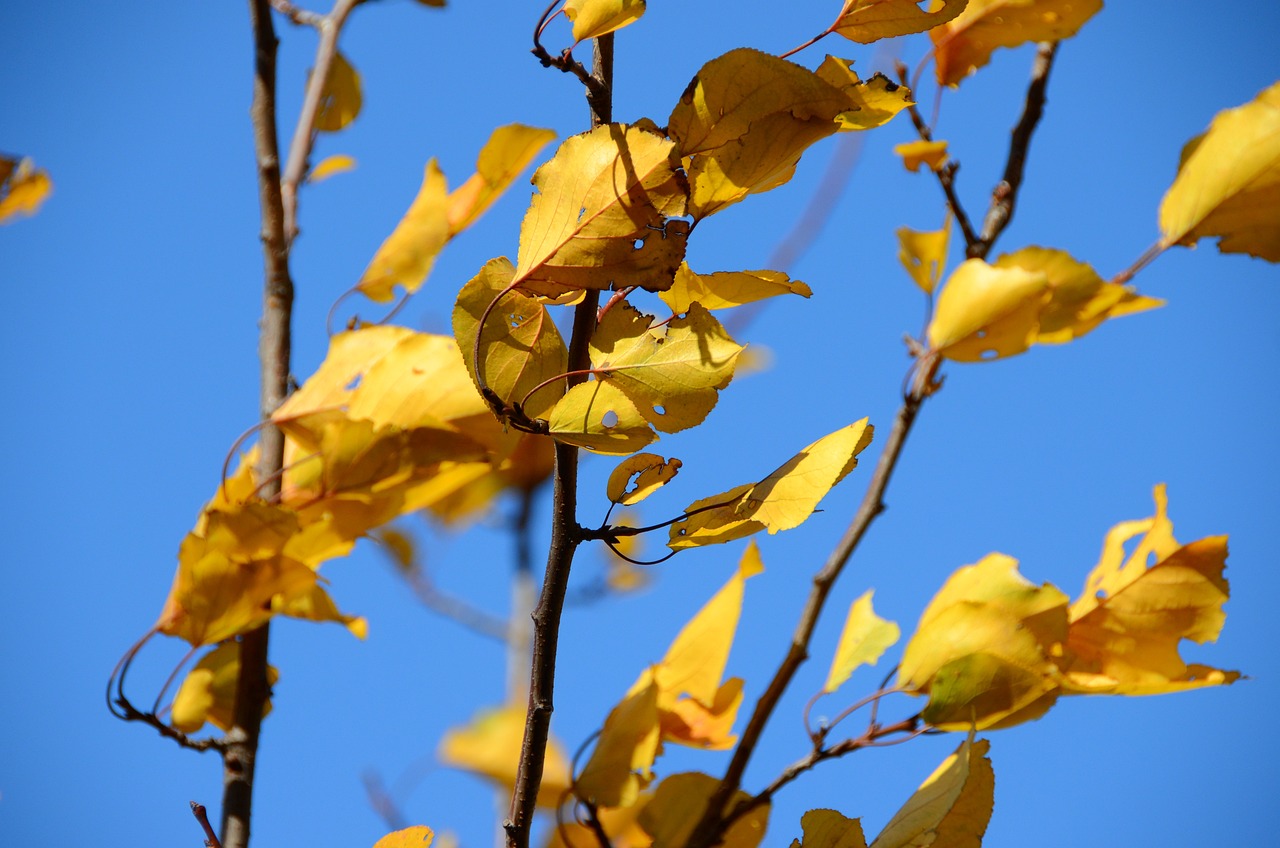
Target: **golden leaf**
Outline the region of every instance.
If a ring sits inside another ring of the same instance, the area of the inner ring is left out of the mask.
[[[443,764],[481,775],[509,789],[514,786],[525,729],[527,707],[522,704],[512,704],[504,707],[480,710],[468,726],[450,729],[441,740],[437,756]],[[559,743],[553,738],[548,738],[543,776],[536,801],[540,806],[557,807],[570,785],[569,761]]]
[[[533,160],[545,145],[555,138],[555,131],[512,123],[495,129],[478,155],[475,174],[449,194],[447,216],[450,238],[470,226],[505,192],[515,179]]]
[[[590,39],[615,31],[639,19],[646,9],[646,0],[566,0],[563,9],[565,15],[573,24],[573,36],[575,44]]]
[[[940,85],[957,86],[964,78],[989,62],[992,52],[999,48],[1011,48],[1030,42],[1055,42],[1074,36],[1083,24],[1102,8],[1102,0],[970,0],[963,13],[947,24],[929,31],[934,44],[937,79]]]
[[[618,465],[610,475],[607,485],[607,498],[615,504],[632,505],[638,503],[671,480],[678,472],[682,465],[681,460],[674,458],[667,460],[660,456],[642,452],[628,458]]]
[[[696,772],[675,774],[664,779],[655,790],[654,795],[639,816],[639,824],[653,839],[652,848],[680,848],[684,846],[707,806],[711,796],[719,785],[719,780],[708,775]],[[732,824],[718,844],[722,848],[756,848],[763,840],[768,821],[770,805],[762,804],[744,815]],[[738,789],[726,804],[726,810],[751,797],[746,793]]]
[[[29,157],[18,160],[0,156],[0,224],[10,223],[20,216],[30,216],[35,214],[51,193],[53,185],[47,170],[35,168],[33,162]]]
[[[925,232],[916,231],[903,227],[896,231],[899,242],[898,258],[914,282],[927,294],[931,294],[935,291],[945,269],[948,252],[951,224],[951,218],[949,214],[942,229],[937,231]]]
[[[1028,271],[1017,268],[996,268],[978,259],[968,259],[954,270],[937,301],[936,310],[927,332],[930,347],[948,358],[959,361],[977,361],[1013,355],[1027,350],[1036,338],[1040,315],[1050,296],[1048,276],[1042,271]]]
[[[972,733],[934,772],[890,821],[872,844],[870,848],[914,848],[927,845],[939,848],[978,848],[990,820],[994,801],[994,773],[988,756],[989,743],[985,740],[974,741]]]
[[[808,285],[799,281],[793,281],[783,272],[766,270],[733,272],[718,272],[707,275],[696,274],[683,262],[676,274],[673,286],[658,295],[677,315],[685,314],[694,302],[709,310],[730,308],[785,294],[796,294],[806,298],[811,297],[812,291]]]
[[[353,121],[359,113],[362,105],[361,83],[360,76],[341,53],[337,52],[334,56],[328,76],[322,88],[320,106],[315,118],[314,128],[319,131],[334,132],[341,130]]]
[[[356,168],[356,160],[348,155],[340,154],[327,157],[311,168],[306,177],[306,181],[310,183],[318,183],[338,174],[350,171]]]
[[[872,604],[873,590],[869,590],[851,604],[827,680],[822,692],[832,693],[848,680],[854,670],[863,665],[875,665],[882,654],[899,640],[900,630],[897,624],[880,618],[874,611]]]
[[[576,794],[602,807],[630,807],[653,778],[651,769],[660,748],[660,732],[658,709],[658,687],[650,672],[646,672],[607,717],[591,757],[574,784]]]
[[[639,795],[629,806],[613,808],[600,808],[598,818],[613,848],[650,848],[652,840],[638,825],[637,818],[653,795],[646,793]],[[586,825],[567,822],[550,829],[544,848],[600,848],[600,842],[595,832]]]
[[[852,102],[852,108],[838,114],[835,118],[841,131],[874,129],[885,124],[900,112],[914,103],[910,89],[893,82],[885,75],[878,72],[864,82],[851,67],[852,61],[828,55],[816,70],[816,75],[842,91]]]
[[[688,223],[668,220],[686,214],[687,186],[674,145],[647,123],[634,125],[610,124],[567,139],[552,159],[536,170],[533,180],[538,190],[523,221],[515,279],[526,293],[555,298],[578,289],[610,289],[635,285],[655,292],[669,287],[684,254]]]
[[[413,826],[392,832],[380,838],[373,848],[430,848],[434,838],[433,830],[425,826]],[[444,6],[443,0],[418,0],[428,5]]]
[[[934,11],[925,12],[916,0],[847,0],[832,30],[857,43],[867,44],[886,38],[923,32],[950,21],[962,12],[969,0],[942,0],[941,6]]]
[[[794,840],[790,848],[866,848],[866,842],[860,820],[847,818],[835,810],[825,809],[814,809],[804,813],[801,820],[803,840]]]
[[[358,290],[374,301],[387,303],[395,298],[394,289],[398,285],[410,294],[420,288],[432,269],[436,257],[451,237],[448,217],[449,203],[446,178],[433,157],[427,163],[421,188],[405,215],[376,252],[357,285]]]
[[[1264,90],[1250,103],[1218,113],[1207,132],[1186,144],[1175,181],[1162,201],[1159,219],[1163,246],[1178,244],[1192,246],[1201,238],[1220,237],[1219,250],[1225,253],[1245,253],[1273,262],[1280,262],[1280,82]]]
[[[911,172],[917,172],[922,164],[936,172],[941,170],[946,164],[948,160],[948,141],[942,140],[926,141],[922,139],[910,142],[894,145],[893,152],[902,158],[904,166]]]
[[[693,698],[680,698],[658,713],[663,741],[671,741],[684,746],[707,750],[726,750],[733,747],[737,739],[731,732],[743,699],[743,680],[739,678],[729,678],[717,690],[715,696],[707,706]]]
[[[236,641],[227,641],[205,654],[187,674],[173,701],[170,717],[171,726],[183,733],[193,734],[199,731],[207,721],[225,732],[230,730],[234,723],[234,708],[240,668],[240,644]],[[279,678],[278,669],[268,665],[267,674],[268,686],[274,686]],[[271,703],[269,699],[264,703],[263,718],[271,712]]]
[[[611,381],[591,381],[572,387],[551,410],[548,416],[549,432],[557,440],[603,454],[622,455],[633,453],[654,441],[657,437],[633,402]]]

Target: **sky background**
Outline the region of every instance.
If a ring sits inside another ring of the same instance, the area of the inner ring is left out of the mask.
[[[216,486],[225,452],[256,416],[262,254],[250,123],[251,40],[245,3],[59,3],[0,6],[1,151],[31,156],[52,174],[56,192],[36,217],[0,228],[0,277],[10,316],[0,337],[9,385],[0,512],[5,541],[0,577],[0,845],[197,846],[203,840],[186,803],[220,804],[221,764],[108,716],[102,691],[115,660],[155,621],[169,587],[179,542]],[[813,641],[814,656],[781,706],[745,782],[756,790],[806,750],[799,710],[823,680],[848,602],[873,585],[877,610],[909,631],[947,574],[996,550],[1019,558],[1025,575],[1077,594],[1112,524],[1152,515],[1151,486],[1166,481],[1178,540],[1230,533],[1232,598],[1222,639],[1183,655],[1250,675],[1233,687],[1156,698],[1064,699],[1041,721],[990,735],[998,786],[986,846],[1237,845],[1273,842],[1280,629],[1275,372],[1280,362],[1280,271],[1257,259],[1221,256],[1211,245],[1168,253],[1135,281],[1168,307],[1110,323],[1083,340],[991,364],[946,366],[946,388],[924,408],[878,520],[841,582]],[[369,846],[388,829],[366,800],[361,774],[380,774],[411,821],[455,832],[467,848],[492,844],[494,793],[479,779],[429,765],[441,733],[504,697],[503,651],[493,643],[422,609],[374,550],[325,566],[338,605],[370,618],[366,643],[337,626],[287,622],[273,628],[272,661],[282,673],[260,753],[254,845]],[[529,57],[529,35],[543,3],[454,2],[444,11],[388,0],[358,9],[342,42],[364,81],[364,112],[346,132],[320,138],[316,154],[350,153],[359,169],[303,190],[296,252],[295,374],[304,379],[325,355],[325,311],[353,283],[417,192],[426,158],[436,156],[455,186],[472,172],[477,151],[494,127],[515,121],[554,128],[562,139],[588,126],[580,85]],[[1280,6],[1269,0],[1213,3],[1113,3],[1062,48],[1015,219],[996,252],[1034,244],[1063,248],[1110,277],[1157,239],[1156,210],[1185,141],[1276,79]],[[643,505],[643,518],[661,521],[695,499],[762,477],[809,442],[866,415],[887,434],[906,364],[901,334],[919,331],[922,297],[896,263],[896,227],[937,228],[944,210],[934,179],[906,173],[890,149],[914,135],[904,116],[867,136],[856,171],[812,250],[790,269],[815,295],[772,302],[736,338],[771,351],[773,369],[734,381],[702,428],[662,439],[652,450],[684,460],[678,480]],[[684,554],[656,569],[648,591],[569,610],[563,626],[554,731],[572,751],[734,568],[745,542]],[[740,45],[781,53],[828,25],[838,2],[658,2],[617,40],[615,118],[664,120],[703,62]],[[743,626],[727,671],[746,678],[750,704],[782,656],[812,575],[844,528],[870,475],[868,459],[801,529],[759,539],[767,572],[748,583]],[[876,832],[960,738],[928,738],[830,763],[779,796],[765,845],[789,845],[804,809],[833,806]],[[1011,49],[943,100],[938,131],[961,161],[960,193],[979,217],[1000,171],[1034,52]],[[698,272],[763,268],[820,183],[834,143],[812,148],[791,184],[708,219],[690,244],[689,263]],[[511,545],[508,502],[464,534],[407,521],[442,587],[506,615]],[[446,333],[455,292],[491,256],[513,255],[529,191],[523,177],[486,217],[447,248],[426,286],[397,319],[414,328]],[[316,36],[279,21],[282,139],[289,138]],[[183,647],[171,639],[148,648],[130,678],[136,700],[146,704]],[[608,458],[583,461],[581,521],[603,517]],[[796,57],[812,68],[830,51],[875,71],[874,50],[832,37]],[[722,770],[727,756],[671,750],[658,771]],[[883,667],[859,673],[830,703],[830,713],[876,687]],[[587,547],[575,563],[575,586],[598,579],[605,559]],[[914,66],[928,41],[917,36],[895,48]],[[918,702],[889,702],[884,717],[910,715]],[[546,43],[567,45],[567,26],[556,23]]]

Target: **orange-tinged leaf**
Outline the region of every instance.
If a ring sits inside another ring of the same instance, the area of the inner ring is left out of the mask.
[[[860,820],[847,818],[835,810],[825,809],[816,809],[805,812],[801,820],[803,840],[794,840],[791,844],[791,848],[867,848],[865,838]]]
[[[633,453],[654,441],[657,437],[633,402],[611,381],[591,381],[577,385],[569,390],[548,414],[549,433],[557,440],[603,454],[622,455]]]
[[[450,238],[470,226],[503,194],[515,179],[533,160],[545,145],[556,137],[552,130],[516,124],[496,128],[478,155],[475,174],[449,194],[447,216]]]
[[[900,112],[914,103],[910,89],[894,82],[883,74],[877,72],[869,79],[864,81],[851,69],[852,61],[828,55],[816,70],[816,75],[842,91],[852,102],[852,107],[838,114],[835,119],[842,131],[874,129],[885,124]]]
[[[306,181],[310,183],[318,183],[338,174],[356,169],[356,161],[353,157],[343,154],[338,154],[327,157],[315,165],[307,174]]]
[[[440,743],[438,755],[442,763],[481,775],[507,788],[514,787],[524,733],[527,709],[524,704],[513,704],[498,708],[480,710],[469,725],[447,731]],[[545,764],[537,801],[540,806],[557,807],[570,784],[569,762],[560,744],[553,739],[548,739]]]
[[[591,757],[574,785],[576,794],[603,807],[624,807],[632,805],[652,779],[652,766],[660,748],[660,732],[658,708],[659,689],[650,672],[646,672],[628,694],[610,713],[606,720]]]
[[[445,177],[433,157],[426,165],[422,186],[407,212],[377,251],[361,277],[357,289],[376,302],[389,302],[395,298],[394,289],[398,284],[409,294],[420,288],[432,269],[436,257],[451,237],[448,215],[450,204]]]
[[[730,308],[785,294],[796,294],[806,298],[811,297],[812,291],[808,285],[798,280],[793,281],[783,272],[766,270],[731,272],[718,272],[707,275],[696,274],[683,262],[676,274],[673,286],[668,290],[660,293],[659,297],[678,315],[686,313],[694,302],[709,310]]]
[[[374,844],[372,848],[430,848],[434,838],[434,833],[429,827],[419,825],[391,832],[381,838]],[[444,6],[443,0],[418,0],[429,5]]]
[[[893,152],[902,158],[904,166],[911,172],[917,172],[922,164],[934,171],[940,171],[946,164],[948,160],[948,142],[944,140],[918,140],[894,145]]]
[[[897,624],[880,618],[874,611],[872,604],[873,590],[868,590],[851,605],[823,691],[831,694],[850,678],[854,670],[863,665],[875,665],[882,654],[899,640],[900,630]]]
[[[1250,103],[1218,113],[1205,134],[1191,141],[1185,148],[1176,179],[1161,203],[1159,219],[1163,245],[1193,245],[1201,238],[1220,237],[1219,250],[1225,253],[1243,253],[1280,263],[1280,81],[1265,89]]]
[[[573,22],[573,37],[576,44],[617,30],[639,19],[646,9],[646,0],[566,0],[563,10],[567,18]]]
[[[1102,0],[970,0],[963,13],[947,24],[929,32],[934,44],[936,76],[940,85],[957,86],[964,78],[989,62],[992,52],[999,48],[1011,48],[1030,42],[1050,42],[1059,41],[1074,36],[1081,26],[1102,8]]]
[[[712,794],[718,786],[719,780],[705,774],[693,772],[670,775],[656,787],[653,797],[639,816],[639,824],[653,839],[652,848],[682,848],[705,810]],[[767,826],[770,806],[763,803],[744,815],[732,824],[718,844],[722,848],[756,848],[763,840]],[[751,796],[739,789],[726,805],[726,811]]]
[[[488,387],[507,404],[522,404],[525,413],[534,418],[542,417],[565,393],[565,380],[555,378],[567,371],[568,353],[562,338],[545,306],[515,291],[506,292],[490,310],[496,297],[507,289],[514,275],[514,268],[506,257],[491,260],[460,291],[453,311],[453,330],[465,365],[478,392],[479,385],[473,355],[476,338],[480,335],[480,370]],[[481,334],[480,323],[487,309],[488,315]]]
[[[580,289],[607,289],[636,285],[653,292],[668,288],[684,255],[688,223],[668,220],[686,214],[687,184],[673,143],[648,124],[610,124],[567,139],[552,158],[534,173],[535,194],[522,225],[515,279],[526,293],[555,297]]]
[[[322,89],[320,107],[316,115],[314,126],[317,131],[335,132],[344,128],[356,118],[362,106],[361,80],[359,75],[343,55],[339,52],[334,55],[328,76]]]
[[[227,641],[206,654],[186,675],[173,701],[170,717],[170,724],[182,733],[191,734],[198,732],[207,721],[226,732],[234,725],[234,710],[240,665],[240,644],[235,641]],[[275,685],[279,678],[278,669],[268,665],[267,674],[268,685]],[[264,703],[263,717],[270,713],[271,704],[269,699]]]
[[[978,848],[990,820],[994,801],[994,773],[988,756],[989,742],[985,740],[974,741],[972,733],[921,786],[890,821],[872,844],[870,848],[916,848],[920,846],[936,846],[940,848]]]
[[[682,465],[681,460],[674,458],[668,460],[655,454],[641,453],[628,458],[618,465],[610,475],[607,485],[607,498],[615,504],[632,505],[638,503],[671,480],[678,472]]]
[[[835,32],[858,43],[867,44],[886,38],[923,32],[950,21],[962,12],[969,0],[942,0],[940,7],[932,11],[925,11],[916,0],[847,0],[833,28]]]
[[[935,291],[945,269],[948,251],[952,218],[948,215],[942,230],[927,232],[916,231],[903,227],[896,231],[899,242],[899,260],[914,282],[927,294],[931,294]]]
[[[1225,620],[1224,604],[1230,593],[1224,574],[1228,538],[1218,535],[1180,546],[1173,537],[1164,485],[1155,488],[1156,515],[1150,519],[1120,523],[1108,533],[1099,563],[1087,578],[1083,593],[1071,606],[1066,659],[1067,687],[1078,693],[1152,694],[1234,682],[1241,674],[1185,663],[1177,652],[1183,638],[1202,643],[1216,641]],[[1126,558],[1124,545],[1138,535],[1141,539]]]
[[[20,216],[30,216],[36,213],[52,191],[52,181],[46,170],[36,168],[29,157],[18,160],[0,156],[0,224],[10,223]]]
[[[930,348],[955,361],[977,361],[1013,355],[1027,350],[1036,338],[1040,315],[1051,294],[1047,275],[1042,271],[1028,271],[1017,268],[996,268],[978,259],[968,259],[954,270],[938,299],[934,316],[927,330]]]
[[[591,337],[590,352],[592,367],[602,373],[598,378],[615,386],[631,400],[644,418],[660,432],[674,433],[701,423],[716,404],[719,391],[732,380],[735,359],[742,348],[731,339],[718,320],[699,304],[691,304],[684,316],[674,318],[659,328],[652,328],[654,318],[623,302],[608,311]]]
[[[659,713],[663,741],[671,741],[685,746],[708,750],[726,750],[732,747],[738,738],[730,733],[743,700],[743,681],[739,678],[730,678],[721,685],[711,703],[706,705],[693,698],[681,698]]]

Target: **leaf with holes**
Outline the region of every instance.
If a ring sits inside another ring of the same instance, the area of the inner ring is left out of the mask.
[[[678,315],[686,313],[692,304],[697,303],[707,310],[726,309],[786,294],[795,294],[805,298],[811,297],[812,291],[808,285],[798,280],[793,281],[783,272],[766,270],[731,272],[719,272],[703,275],[695,273],[683,262],[676,274],[673,286],[658,296]]]
[[[657,437],[633,402],[610,381],[591,381],[577,385],[569,390],[550,411],[548,416],[549,432],[556,440],[588,449],[596,453],[622,455],[633,453],[654,441]]]
[[[742,348],[731,339],[720,323],[701,305],[691,304],[683,317],[675,317],[663,326],[653,327],[654,318],[623,302],[608,310],[590,340],[590,360],[600,380],[610,383],[631,399],[644,418],[661,432],[675,433],[701,423],[718,401],[718,394],[732,379],[735,360]]]
[[[607,497],[613,504],[632,505],[640,502],[673,478],[682,466],[681,460],[674,458],[667,460],[655,454],[641,453],[628,458],[618,465],[610,475],[607,485]]]
[[[931,11],[925,11],[916,0],[846,0],[839,17],[832,27],[833,31],[857,43],[866,44],[886,38],[923,32],[946,23],[961,13],[969,0],[944,0]]]
[[[929,31],[934,45],[936,77],[940,85],[957,86],[964,78],[989,62],[992,53],[998,48],[1010,48],[1031,42],[1055,42],[1074,36],[1083,25],[1102,8],[1102,0],[969,0],[968,5],[960,15],[948,23]]]

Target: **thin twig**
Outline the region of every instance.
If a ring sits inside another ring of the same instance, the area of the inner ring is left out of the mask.
[[[1124,285],[1131,281],[1134,276],[1149,265],[1162,254],[1170,246],[1162,239],[1151,246],[1132,264],[1126,269],[1112,278],[1111,283],[1119,285]]]
[[[580,79],[589,90],[589,97],[594,96],[598,98],[607,95],[603,88],[609,84],[590,72],[580,63],[572,57],[572,47],[564,49],[559,56],[552,56],[541,42],[541,36],[551,18],[556,17],[551,13],[563,0],[552,0],[540,17],[535,27],[533,35],[534,47],[531,51],[544,67],[553,67],[565,73],[571,73]]]
[[[577,448],[557,441],[554,451],[552,535],[542,593],[534,613],[534,643],[526,724],[509,816],[504,823],[508,848],[528,848],[530,829],[543,770],[551,717],[554,706],[555,665],[560,623],[574,552],[581,541],[577,514]],[[591,111],[592,129],[610,123],[612,114],[613,35],[609,34],[594,40],[594,77],[598,84],[588,87],[587,98]],[[600,294],[592,289],[575,308],[568,357],[569,371],[589,368],[589,342],[595,327]],[[570,389],[579,378],[569,378]]]
[[[324,16],[298,7],[287,0],[271,0],[271,6],[277,11],[288,18],[295,25],[314,27],[318,29],[322,24]]]
[[[194,801],[190,801],[190,806],[193,814],[201,826],[205,834],[205,843],[206,848],[221,848],[221,844],[208,819],[206,808]]]
[[[758,701],[733,753],[730,764],[687,843],[687,848],[708,848],[719,840],[726,826],[723,810],[740,786],[745,769],[773,712],[801,664],[807,659],[810,640],[831,589],[854,551],[873,522],[886,508],[883,498],[906,440],[923,403],[938,388],[935,378],[940,362],[937,358],[929,358],[919,366],[910,390],[904,398],[861,503],[844,535],[814,578],[810,594],[800,618],[789,649],[768,686]]]
[[[1026,159],[1032,136],[1043,114],[1048,82],[1058,47],[1058,42],[1039,43],[1021,117],[1011,133],[1011,140],[1003,178],[993,191],[992,201],[984,221],[981,235],[977,242],[968,245],[967,257],[985,259],[995,241],[1012,220],[1020,187],[1023,179]]]

